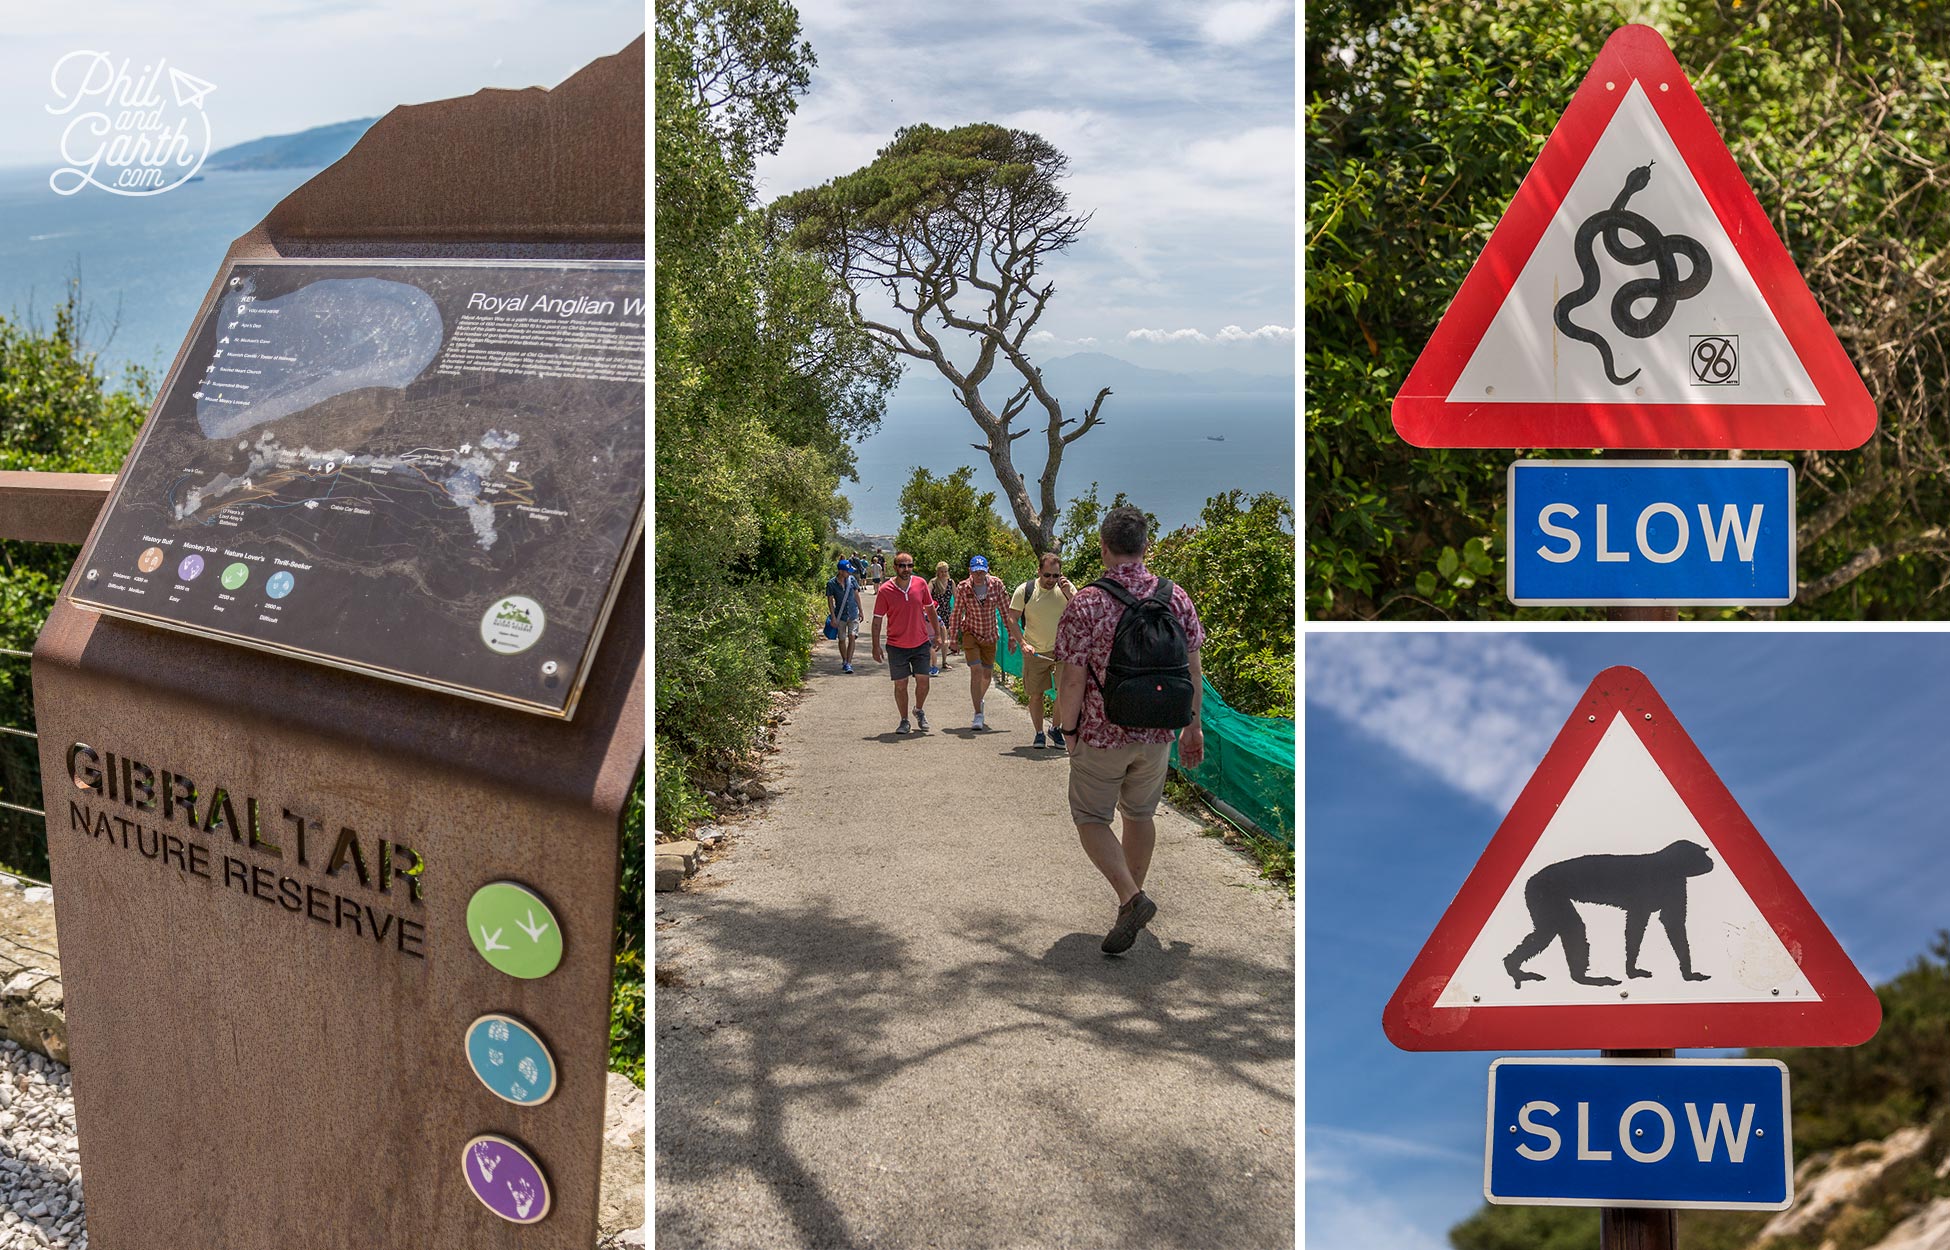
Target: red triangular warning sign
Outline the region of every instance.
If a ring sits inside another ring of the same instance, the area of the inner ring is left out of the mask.
[[[1613,667],[1593,681],[1384,1010],[1384,1031],[1406,1050],[1607,1049],[1855,1045],[1873,1036],[1882,1016],[1879,1001],[1644,675],[1630,667]]]
[[[1422,447],[1846,449],[1861,445],[1875,431],[1875,404],[1667,45],[1655,29],[1632,24],[1609,38],[1393,402],[1393,422],[1403,440]]]

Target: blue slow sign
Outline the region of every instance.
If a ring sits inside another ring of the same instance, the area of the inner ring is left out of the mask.
[[[1508,598],[1519,606],[1777,606],[1792,603],[1796,592],[1794,467],[1782,461],[1576,461],[1530,460],[1512,463],[1509,475]]]
[[[1498,1059],[1490,1067],[1484,1194],[1496,1204],[1767,1210],[1785,1209],[1792,1200],[1792,1159],[1787,1069],[1774,1060],[1550,1059]]]

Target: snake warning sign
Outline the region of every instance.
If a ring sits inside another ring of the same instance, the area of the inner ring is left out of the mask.
[[[1608,40],[1393,402],[1394,425],[1405,441],[1424,447],[1845,449],[1861,445],[1876,428],[1873,401],[1667,45],[1650,26],[1622,27]]]

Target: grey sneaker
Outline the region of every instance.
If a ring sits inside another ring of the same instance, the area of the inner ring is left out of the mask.
[[[917,728],[921,731],[927,731],[930,727],[923,710],[916,708],[914,715]]]
[[[908,734],[910,731],[910,724],[908,719],[904,718],[900,720],[896,733],[901,734]]]
[[[1119,908],[1115,925],[1103,941],[1101,948],[1104,953],[1117,954],[1126,951],[1134,944],[1137,934],[1156,915],[1157,907],[1141,889],[1130,901]]]

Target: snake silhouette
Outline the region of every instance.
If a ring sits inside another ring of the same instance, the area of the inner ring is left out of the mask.
[[[1593,345],[1600,354],[1607,377],[1613,385],[1625,385],[1640,374],[1640,368],[1622,377],[1615,371],[1611,346],[1603,335],[1572,322],[1571,313],[1597,296],[1601,276],[1592,250],[1601,235],[1608,255],[1626,266],[1657,265],[1657,277],[1636,278],[1621,285],[1612,298],[1610,313],[1615,329],[1632,338],[1645,339],[1659,332],[1669,321],[1679,302],[1702,293],[1712,276],[1711,258],[1702,244],[1689,236],[1663,233],[1644,216],[1626,208],[1627,200],[1650,185],[1651,162],[1632,170],[1610,207],[1589,217],[1579,227],[1573,243],[1583,283],[1555,304],[1554,325],[1565,335]],[[1634,316],[1631,306],[1646,298],[1655,304],[1645,317]],[[1678,275],[1676,258],[1684,256],[1692,266],[1685,278]],[[1629,233],[1639,240],[1629,245],[1623,236]]]

